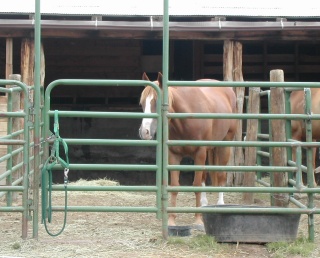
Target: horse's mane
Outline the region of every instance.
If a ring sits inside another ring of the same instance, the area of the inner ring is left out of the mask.
[[[157,102],[157,94],[156,90],[152,87],[150,86],[146,86],[141,95],[140,100],[140,105],[145,101],[148,96],[152,94]],[[174,90],[174,88],[170,87],[168,89],[169,107],[169,111],[171,109],[173,102],[173,95],[172,90]]]

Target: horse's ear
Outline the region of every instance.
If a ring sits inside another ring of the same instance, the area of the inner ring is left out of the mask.
[[[142,80],[150,81],[150,80],[145,72],[144,72],[142,76]]]
[[[158,76],[157,80],[159,83],[159,87],[162,88],[162,77],[163,77],[161,72],[158,72]]]

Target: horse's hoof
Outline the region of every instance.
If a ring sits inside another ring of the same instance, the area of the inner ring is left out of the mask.
[[[201,231],[205,231],[204,225],[202,224],[193,224],[193,229],[196,230]]]

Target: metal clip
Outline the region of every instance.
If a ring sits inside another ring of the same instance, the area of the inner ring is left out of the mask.
[[[49,159],[49,162],[50,164],[56,161],[57,160],[56,157],[51,155]]]
[[[64,185],[66,188],[68,181],[68,174],[69,170],[70,169],[66,168],[64,170]]]
[[[50,136],[43,140],[38,143],[40,144],[35,144],[35,146],[39,146],[46,142],[48,142],[52,139],[56,137],[54,136],[56,135],[52,134]]]

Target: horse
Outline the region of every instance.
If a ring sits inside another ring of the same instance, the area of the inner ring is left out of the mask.
[[[232,87],[178,87],[168,87],[169,105],[168,109],[169,113],[235,113],[236,109],[236,97]],[[168,126],[170,140],[197,140],[220,141],[224,140],[229,141],[233,140],[236,130],[237,124],[235,119],[191,119],[170,119]],[[168,160],[170,165],[179,165],[181,161],[185,156],[193,159],[195,165],[205,165],[207,160],[210,165],[227,165],[230,155],[230,146],[169,146],[169,155]],[[140,103],[144,113],[151,113],[156,111],[157,92],[150,86],[146,86],[141,94]],[[147,140],[153,139],[156,133],[156,119],[144,118],[139,129],[140,138]],[[226,171],[219,172],[210,172],[211,182],[213,186],[226,186]],[[195,171],[193,186],[204,186],[206,175],[205,171]],[[180,186],[179,181],[180,171],[170,171],[170,186]],[[207,200],[204,192],[196,192],[196,208],[207,204]],[[175,226],[176,214],[170,212],[168,220],[168,226]],[[203,221],[200,213],[195,213],[195,226],[203,226]],[[171,192],[170,205],[175,208],[178,192]],[[157,80],[153,82],[162,89],[162,75],[159,71]],[[218,205],[224,204],[223,193],[219,193]],[[143,73],[142,80],[150,81],[146,73]],[[217,81],[209,79],[202,79],[198,81]]]
[[[290,95],[291,114],[304,114],[304,91],[298,90],[300,91],[293,91]],[[303,120],[291,120],[292,139],[299,141],[306,141],[306,127]],[[311,88],[311,109],[313,114],[320,114],[320,88]],[[320,120],[312,120],[312,140],[315,141],[320,140]],[[313,170],[315,173],[316,163],[316,148],[313,148]],[[296,160],[296,154],[293,150],[293,160]],[[314,185],[317,186],[315,179],[314,181]]]

